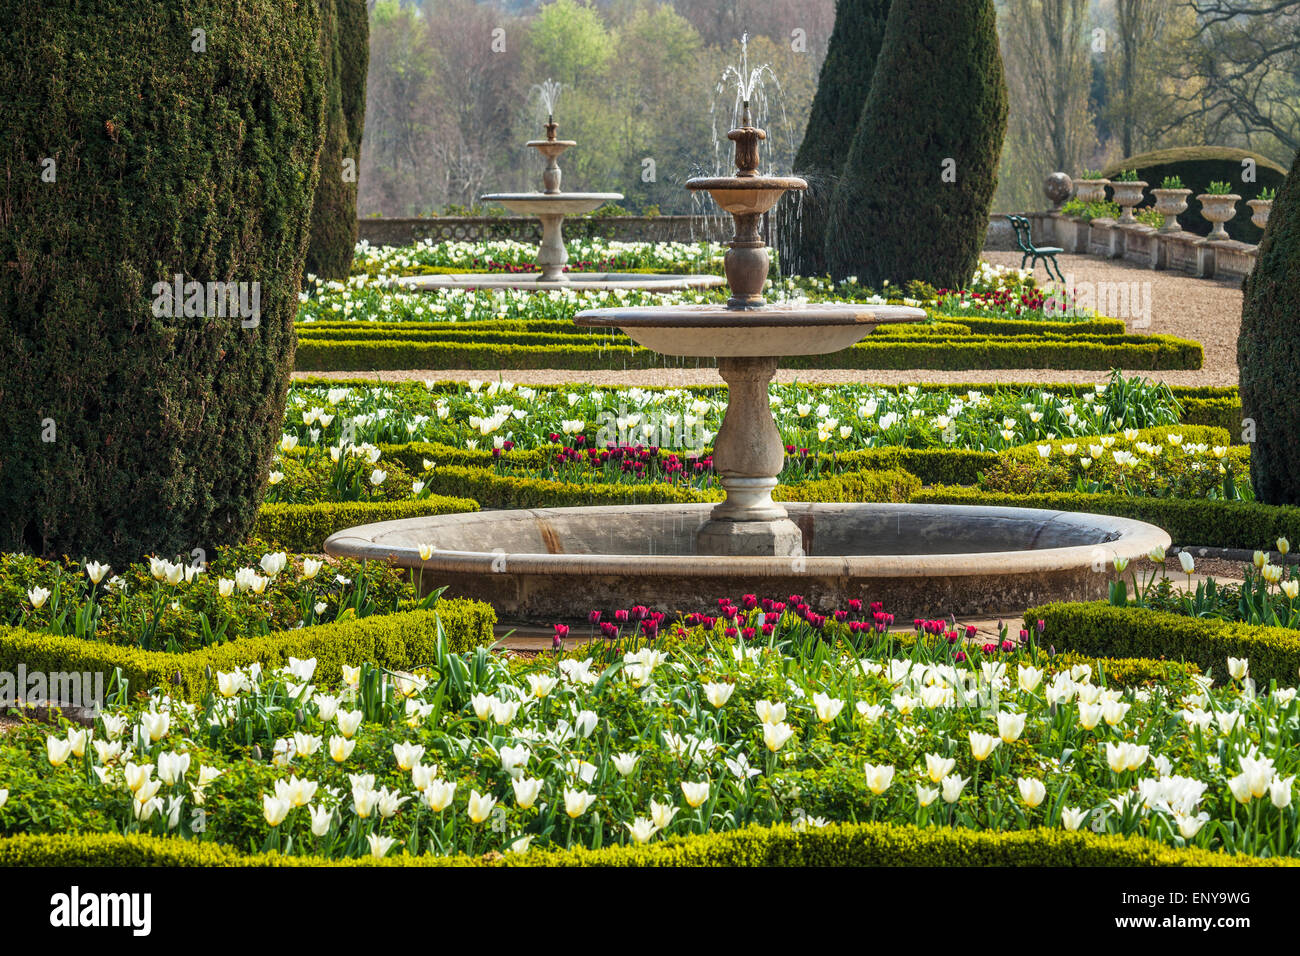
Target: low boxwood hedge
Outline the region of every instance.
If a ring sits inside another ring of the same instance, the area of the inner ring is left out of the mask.
[[[375,522],[433,515],[478,511],[478,503],[467,498],[432,495],[420,500],[299,504],[267,503],[259,509],[254,528],[254,535],[287,551],[316,553],[321,551],[325,539],[335,532],[351,527]]]
[[[567,482],[501,473],[486,467],[450,465],[435,467],[425,475],[426,483],[440,493],[455,492],[473,497],[482,507],[494,509],[516,509],[638,504],[703,503],[721,501],[723,495],[720,487],[701,489],[659,483],[649,484],[591,483]],[[844,501],[855,502],[873,501],[904,502],[920,490],[921,482],[916,476],[897,469],[848,472],[781,486],[774,490],[773,499],[784,501],[826,502]]]
[[[1300,507],[1267,505],[1256,502],[1133,497],[1117,494],[1086,494],[1071,492],[1025,495],[987,492],[978,489],[953,486],[924,488],[911,497],[913,503],[958,504],[1034,508],[1075,512],[1091,512],[1135,519],[1153,524],[1167,531],[1175,545],[1252,549],[1270,548],[1279,536],[1293,541],[1300,540]]]
[[[886,335],[829,355],[791,356],[781,362],[787,368],[916,369],[953,370],[995,368],[1109,369],[1118,367],[1143,370],[1200,369],[1204,358],[1200,343],[1168,336],[1094,336],[1052,338],[1039,336],[989,338],[949,336],[897,341]],[[304,333],[298,343],[294,367],[299,371],[345,371],[459,368],[501,372],[526,369],[659,368],[673,361],[648,349],[613,344],[523,345],[383,340],[357,338],[309,337]]]
[[[1227,657],[1249,658],[1250,674],[1262,688],[1274,679],[1282,686],[1294,686],[1300,669],[1300,631],[1188,616],[1149,609],[1116,607],[1104,602],[1083,603],[1054,603],[1026,611],[1026,622],[1045,621],[1043,643],[1083,654],[1107,657],[1154,657],[1195,663],[1199,669],[1225,679]]]
[[[1229,434],[1229,441],[1233,444],[1243,444],[1243,417],[1239,398],[1234,395],[1230,397],[1201,397],[1197,396],[1179,397],[1182,407],[1180,418],[1181,423],[1209,426],[1223,429]]]
[[[945,448],[915,449],[883,447],[859,449],[837,455],[838,470],[854,469],[863,471],[902,470],[918,477],[922,484],[973,484],[981,471],[998,460],[998,452]],[[416,442],[407,444],[380,446],[383,458],[397,461],[414,474],[422,474],[425,460],[440,466],[488,467],[497,460],[489,449],[467,449],[435,442]],[[552,461],[554,453],[547,449],[513,449],[502,453],[500,460],[520,468],[542,468]],[[661,450],[661,458],[674,453],[681,457],[681,451]],[[698,452],[703,455],[711,454],[710,448]]]
[[[468,857],[402,856],[341,860],[242,852],[232,847],[177,838],[113,834],[16,836],[0,838],[0,866],[25,867],[182,866],[187,867],[332,866],[438,867],[447,866],[783,867],[806,866],[928,866],[1287,867],[1300,865],[1296,859],[1232,855],[1194,848],[1174,849],[1146,839],[1044,828],[1006,833],[950,828],[924,829],[909,825],[864,823],[831,825],[797,831],[789,827],[750,827],[723,833],[675,837],[654,844]]]
[[[355,320],[319,319],[299,324],[298,331],[301,337],[354,338],[353,333],[362,333],[365,338],[383,338],[388,333],[417,333],[422,334],[452,332],[463,334],[548,334],[572,337],[604,336],[619,330],[613,326],[578,327],[570,319],[522,318],[502,318],[447,322],[418,322],[414,321],[371,323]],[[946,315],[932,312],[930,322],[917,324],[878,325],[870,334],[880,336],[919,336],[949,333],[985,337],[992,335],[1124,335],[1127,330],[1124,320],[1102,317],[1074,322]]]
[[[102,673],[106,686],[115,669],[120,669],[133,692],[167,684],[174,686],[172,692],[196,701],[215,688],[215,673],[258,662],[265,666],[282,666],[291,656],[301,659],[316,658],[318,679],[338,680],[343,663],[354,667],[366,661],[392,669],[410,670],[435,660],[434,650],[440,627],[448,650],[461,651],[494,644],[495,611],[490,605],[473,600],[451,599],[439,601],[432,610],[384,615],[270,633],[263,637],[248,637],[186,653],[157,652],[98,641],[34,632],[15,627],[0,627],[0,671],[14,672],[20,664],[28,671]]]
[[[1125,322],[1121,319],[1102,317],[1071,322],[968,316],[944,316],[940,319],[946,323],[956,323],[964,326],[977,336],[1040,334],[1092,335],[1124,335],[1127,330]]]
[[[595,506],[621,504],[658,504],[721,501],[721,489],[700,490],[663,484],[635,484],[566,482],[504,474],[482,467],[451,465],[435,467],[424,476],[427,485],[439,494],[455,493],[471,496],[485,509],[516,509]]]

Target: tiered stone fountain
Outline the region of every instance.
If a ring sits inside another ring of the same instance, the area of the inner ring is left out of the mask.
[[[918,308],[847,304],[805,305],[767,305],[762,295],[769,269],[769,255],[758,229],[760,217],[775,205],[786,191],[806,189],[803,178],[759,176],[759,143],[767,137],[765,131],[754,126],[746,102],[740,126],[726,134],[735,143],[736,176],[690,179],[685,186],[694,191],[706,191],[734,220],[735,230],[723,263],[731,295],[725,306],[654,306],[631,309],[596,309],[579,312],[574,321],[583,326],[617,326],[641,346],[668,355],[717,358],[720,375],[729,385],[728,408],[714,445],[714,467],[728,496],[697,535],[696,553],[723,555],[788,556],[803,554],[802,533],[770,496],[784,463],[784,447],[768,405],[768,389],[781,356],[833,353],[853,345],[880,324],[922,321],[926,313]]]
[[[640,603],[673,610],[701,610],[720,597],[749,591],[782,596],[796,591],[815,605],[840,606],[850,597],[881,600],[898,616],[1004,612],[1054,600],[1090,599],[1105,596],[1113,559],[1140,559],[1156,546],[1169,546],[1169,535],[1150,524],[1113,517],[1030,509],[871,503],[777,503],[771,498],[785,455],[768,403],[768,388],[781,356],[830,353],[851,346],[880,324],[920,321],[925,313],[913,308],[852,304],[766,304],[762,296],[769,256],[757,232],[757,217],[774,206],[786,190],[805,188],[803,179],[759,176],[757,146],[766,134],[751,123],[747,103],[740,126],[727,135],[736,143],[736,176],[690,180],[687,188],[707,191],[736,221],[725,264],[731,296],[727,304],[587,310],[575,318],[580,325],[619,327],[641,345],[665,354],[717,358],[720,373],[730,386],[725,417],[714,444],[714,463],[727,497],[721,504],[646,505],[494,511],[382,522],[338,532],[324,543],[330,555],[385,560],[419,572],[424,584],[492,602],[504,620],[579,621],[588,610]],[[435,548],[428,561],[418,557],[422,543]]]
[[[623,199],[620,193],[562,192],[562,174],[557,158],[566,150],[577,145],[575,141],[557,139],[558,126],[552,114],[545,126],[546,138],[527,142],[526,146],[537,150],[548,161],[543,173],[543,192],[485,194],[481,200],[495,202],[520,215],[539,218],[542,225],[542,235],[535,261],[540,271],[534,274],[492,273],[415,276],[398,280],[406,287],[419,290],[435,290],[453,288],[497,288],[601,290],[630,289],[663,292],[693,288],[712,288],[723,284],[723,278],[708,274],[686,275],[626,273],[565,272],[568,256],[563,237],[563,222],[566,216],[586,214],[608,202]]]

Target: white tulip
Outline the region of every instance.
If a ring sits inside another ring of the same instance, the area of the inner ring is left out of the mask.
[[[735,684],[724,682],[713,683],[706,682],[702,685],[708,702],[716,708],[721,708],[728,702],[735,689]]]
[[[1023,732],[1025,725],[1026,715],[1022,713],[1004,712],[999,712],[997,716],[998,732],[1002,741],[1009,744],[1015,742]]]
[[[477,824],[481,823],[488,819],[497,801],[494,796],[481,794],[476,790],[472,790],[469,800],[468,811],[471,821]]]
[[[637,843],[643,844],[648,842],[659,829],[651,820],[644,817],[639,816],[631,823],[625,823],[625,825]]]
[[[626,777],[632,773],[639,759],[639,755],[627,753],[619,753],[611,759],[617,771],[621,776]]]
[[[1067,831],[1077,831],[1082,825],[1089,814],[1089,811],[1078,808],[1064,807],[1061,812],[1062,824]]]
[[[827,695],[821,692],[814,694],[814,704],[818,720],[823,723],[831,723],[837,718],[845,704],[844,700],[831,698]]]
[[[763,732],[764,742],[769,750],[775,753],[790,739],[794,732],[791,726],[783,722],[774,724],[768,723],[763,723]]]
[[[710,790],[710,784],[708,780],[697,782],[682,781],[680,785],[686,801],[691,808],[699,808],[708,798]]]
[[[951,804],[956,802],[960,797],[965,785],[969,782],[969,778],[965,778],[958,776],[950,775],[944,777],[941,783],[942,795],[944,801]]]
[[[1039,806],[1046,797],[1046,787],[1041,780],[1030,778],[1018,778],[1018,787],[1022,799],[1031,809]]]
[[[531,778],[521,777],[511,781],[518,806],[523,809],[529,809],[534,805],[542,789],[544,781],[538,778]]]
[[[868,788],[877,796],[882,794],[891,786],[895,773],[895,768],[891,765],[875,765],[868,763],[864,769]]]
[[[782,702],[774,702],[766,700],[758,700],[755,705],[757,714],[761,722],[767,725],[783,723],[786,716],[786,705]]]

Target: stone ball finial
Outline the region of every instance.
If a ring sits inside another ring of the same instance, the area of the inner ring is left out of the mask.
[[[1070,176],[1063,172],[1054,172],[1045,179],[1043,186],[1045,196],[1051,201],[1054,209],[1059,209],[1072,193],[1073,183]]]

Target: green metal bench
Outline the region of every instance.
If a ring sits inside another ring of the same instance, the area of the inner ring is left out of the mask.
[[[1056,247],[1038,247],[1033,244],[1029,220],[1024,216],[1006,215],[1005,217],[1011,224],[1015,233],[1017,248],[1024,253],[1021,268],[1025,267],[1026,262],[1030,262],[1030,269],[1035,268],[1040,260],[1044,262],[1044,266],[1048,274],[1049,280],[1054,277],[1052,270],[1055,266],[1056,278],[1064,283],[1065,279],[1056,258],[1064,249]]]

